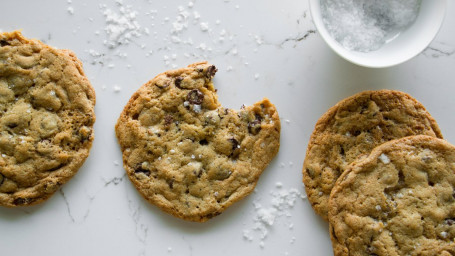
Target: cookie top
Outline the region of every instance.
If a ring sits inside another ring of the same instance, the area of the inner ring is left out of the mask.
[[[279,150],[280,122],[275,106],[265,99],[249,107],[244,107],[239,111],[223,108],[217,100],[216,91],[211,81],[217,69],[206,62],[191,64],[186,68],[164,72],[145,84],[132,96],[120,116],[116,125],[116,134],[123,153],[124,167],[130,179],[143,197],[163,210],[179,218],[191,221],[203,222],[221,213],[224,209],[252,192],[260,175]]]
[[[309,142],[303,167],[303,180],[309,200],[315,212],[327,220],[328,208],[328,200],[333,186],[338,178],[344,171],[347,165],[358,158],[369,154],[372,149],[385,142],[402,137],[422,134],[442,138],[440,130],[436,122],[419,102],[407,94],[399,91],[382,90],[378,91],[365,91],[352,96],[341,101],[327,111],[317,122]]]
[[[0,205],[10,207],[37,204],[48,198],[75,174],[88,155],[93,139],[93,134],[95,95],[94,91],[84,74],[81,63],[71,51],[54,49],[37,40],[31,40],[23,37],[19,31],[8,33],[0,33],[0,170]]]
[[[403,138],[388,142],[374,149],[368,157],[352,163],[341,176],[332,190],[329,205],[330,209],[329,216],[331,235],[335,255],[375,255],[379,256],[402,255],[455,255],[455,147],[444,140],[422,135]]]

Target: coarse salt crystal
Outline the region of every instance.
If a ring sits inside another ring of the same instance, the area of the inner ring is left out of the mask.
[[[201,105],[196,104],[194,105],[193,106],[193,111],[197,113],[200,113],[201,111]]]
[[[175,152],[174,148],[173,150],[172,148],[169,152],[172,154],[176,153]]]
[[[71,6],[67,8],[68,13],[72,15],[74,14],[74,8]]]
[[[380,211],[382,209],[380,205],[376,205],[375,208],[376,210]]]
[[[201,21],[200,26],[201,31],[205,32],[209,30],[209,26],[207,22],[202,22]]]
[[[383,153],[379,156],[379,159],[385,164],[389,164],[390,162],[390,158],[389,160],[388,156]]]

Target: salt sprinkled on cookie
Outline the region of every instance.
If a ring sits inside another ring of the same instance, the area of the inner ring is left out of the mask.
[[[383,154],[382,153],[379,157],[380,160],[385,164],[389,164],[390,162],[390,160],[387,155]]]

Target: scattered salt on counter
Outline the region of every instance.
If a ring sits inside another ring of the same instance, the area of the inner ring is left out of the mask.
[[[138,12],[132,10],[130,6],[124,5],[122,0],[116,1],[120,12],[115,12],[107,7],[106,5],[101,5],[100,8],[102,11],[105,18],[106,25],[104,29],[108,37],[104,42],[106,46],[112,49],[118,46],[127,44],[131,41],[133,37],[141,37],[143,30],[138,23],[136,19]]]
[[[376,50],[396,37],[413,23],[417,17],[420,9],[421,0],[321,0],[321,10],[323,21],[331,36],[348,50],[363,52],[368,52]]]
[[[255,225],[250,229],[243,229],[243,238],[248,241],[253,241],[257,233],[259,233],[258,241],[261,248],[265,247],[265,240],[272,226],[279,221],[280,218],[288,218],[292,216],[291,211],[295,204],[298,198],[302,199],[306,198],[297,188],[283,189],[283,185],[280,181],[276,183],[277,190],[271,191],[271,199],[269,207],[264,206],[257,200],[253,202],[255,213],[253,220]],[[288,228],[292,229],[295,224],[290,223]]]

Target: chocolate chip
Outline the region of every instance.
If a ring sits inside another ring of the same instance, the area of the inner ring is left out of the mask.
[[[344,146],[340,146],[340,154],[343,156],[345,156],[345,151],[343,147]]]
[[[211,79],[215,74],[218,70],[213,64],[211,67],[210,65],[207,69],[207,78]]]
[[[170,189],[173,189],[173,185],[175,180],[173,177],[172,179],[168,181],[168,186],[169,184]]]
[[[208,141],[205,139],[199,141],[200,145],[208,145]]]
[[[198,89],[194,89],[189,92],[187,96],[187,101],[188,101],[193,104],[200,105],[202,104],[204,98],[204,94],[200,91]]]
[[[455,224],[455,218],[447,218],[449,219],[445,219],[445,223],[450,226],[453,226],[451,225]]]
[[[173,119],[172,115],[166,115],[164,118],[165,126],[169,126],[173,121]]]
[[[239,143],[235,138],[231,138],[227,140],[232,143],[232,154],[231,152],[230,157],[237,157],[239,153]]]
[[[213,212],[215,213],[210,213],[205,216],[208,220],[209,219],[212,218],[221,214],[221,212]]]
[[[176,87],[177,87],[181,89],[183,88],[180,86],[182,81],[183,81],[183,77],[176,77],[174,82]]]
[[[142,168],[142,165],[140,165],[134,170],[136,174],[141,173],[142,173],[147,176],[148,176],[152,173],[149,170]]]
[[[0,186],[3,184],[4,180],[4,176],[0,173]]]
[[[11,129],[13,129],[18,126],[18,124],[13,122],[14,123],[8,123],[7,126]]]
[[[234,150],[238,148],[239,143],[235,138],[231,138],[227,140],[229,141],[233,144],[232,146],[232,150]]]
[[[10,43],[3,39],[1,40],[0,41],[0,46],[2,47],[11,45],[10,44]]]
[[[261,116],[256,114],[255,116],[255,120],[252,121],[248,123],[248,129],[249,133],[253,134],[254,135],[258,134],[261,129],[261,124],[262,118]]]
[[[132,116],[133,120],[138,120],[139,116],[139,113],[136,113]]]
[[[29,198],[19,198],[21,197],[17,198],[13,201],[13,204],[18,205],[25,205],[30,203],[33,202],[33,199]]]
[[[358,130],[354,130],[354,131],[350,133],[354,136],[359,136],[361,133],[362,132]]]

